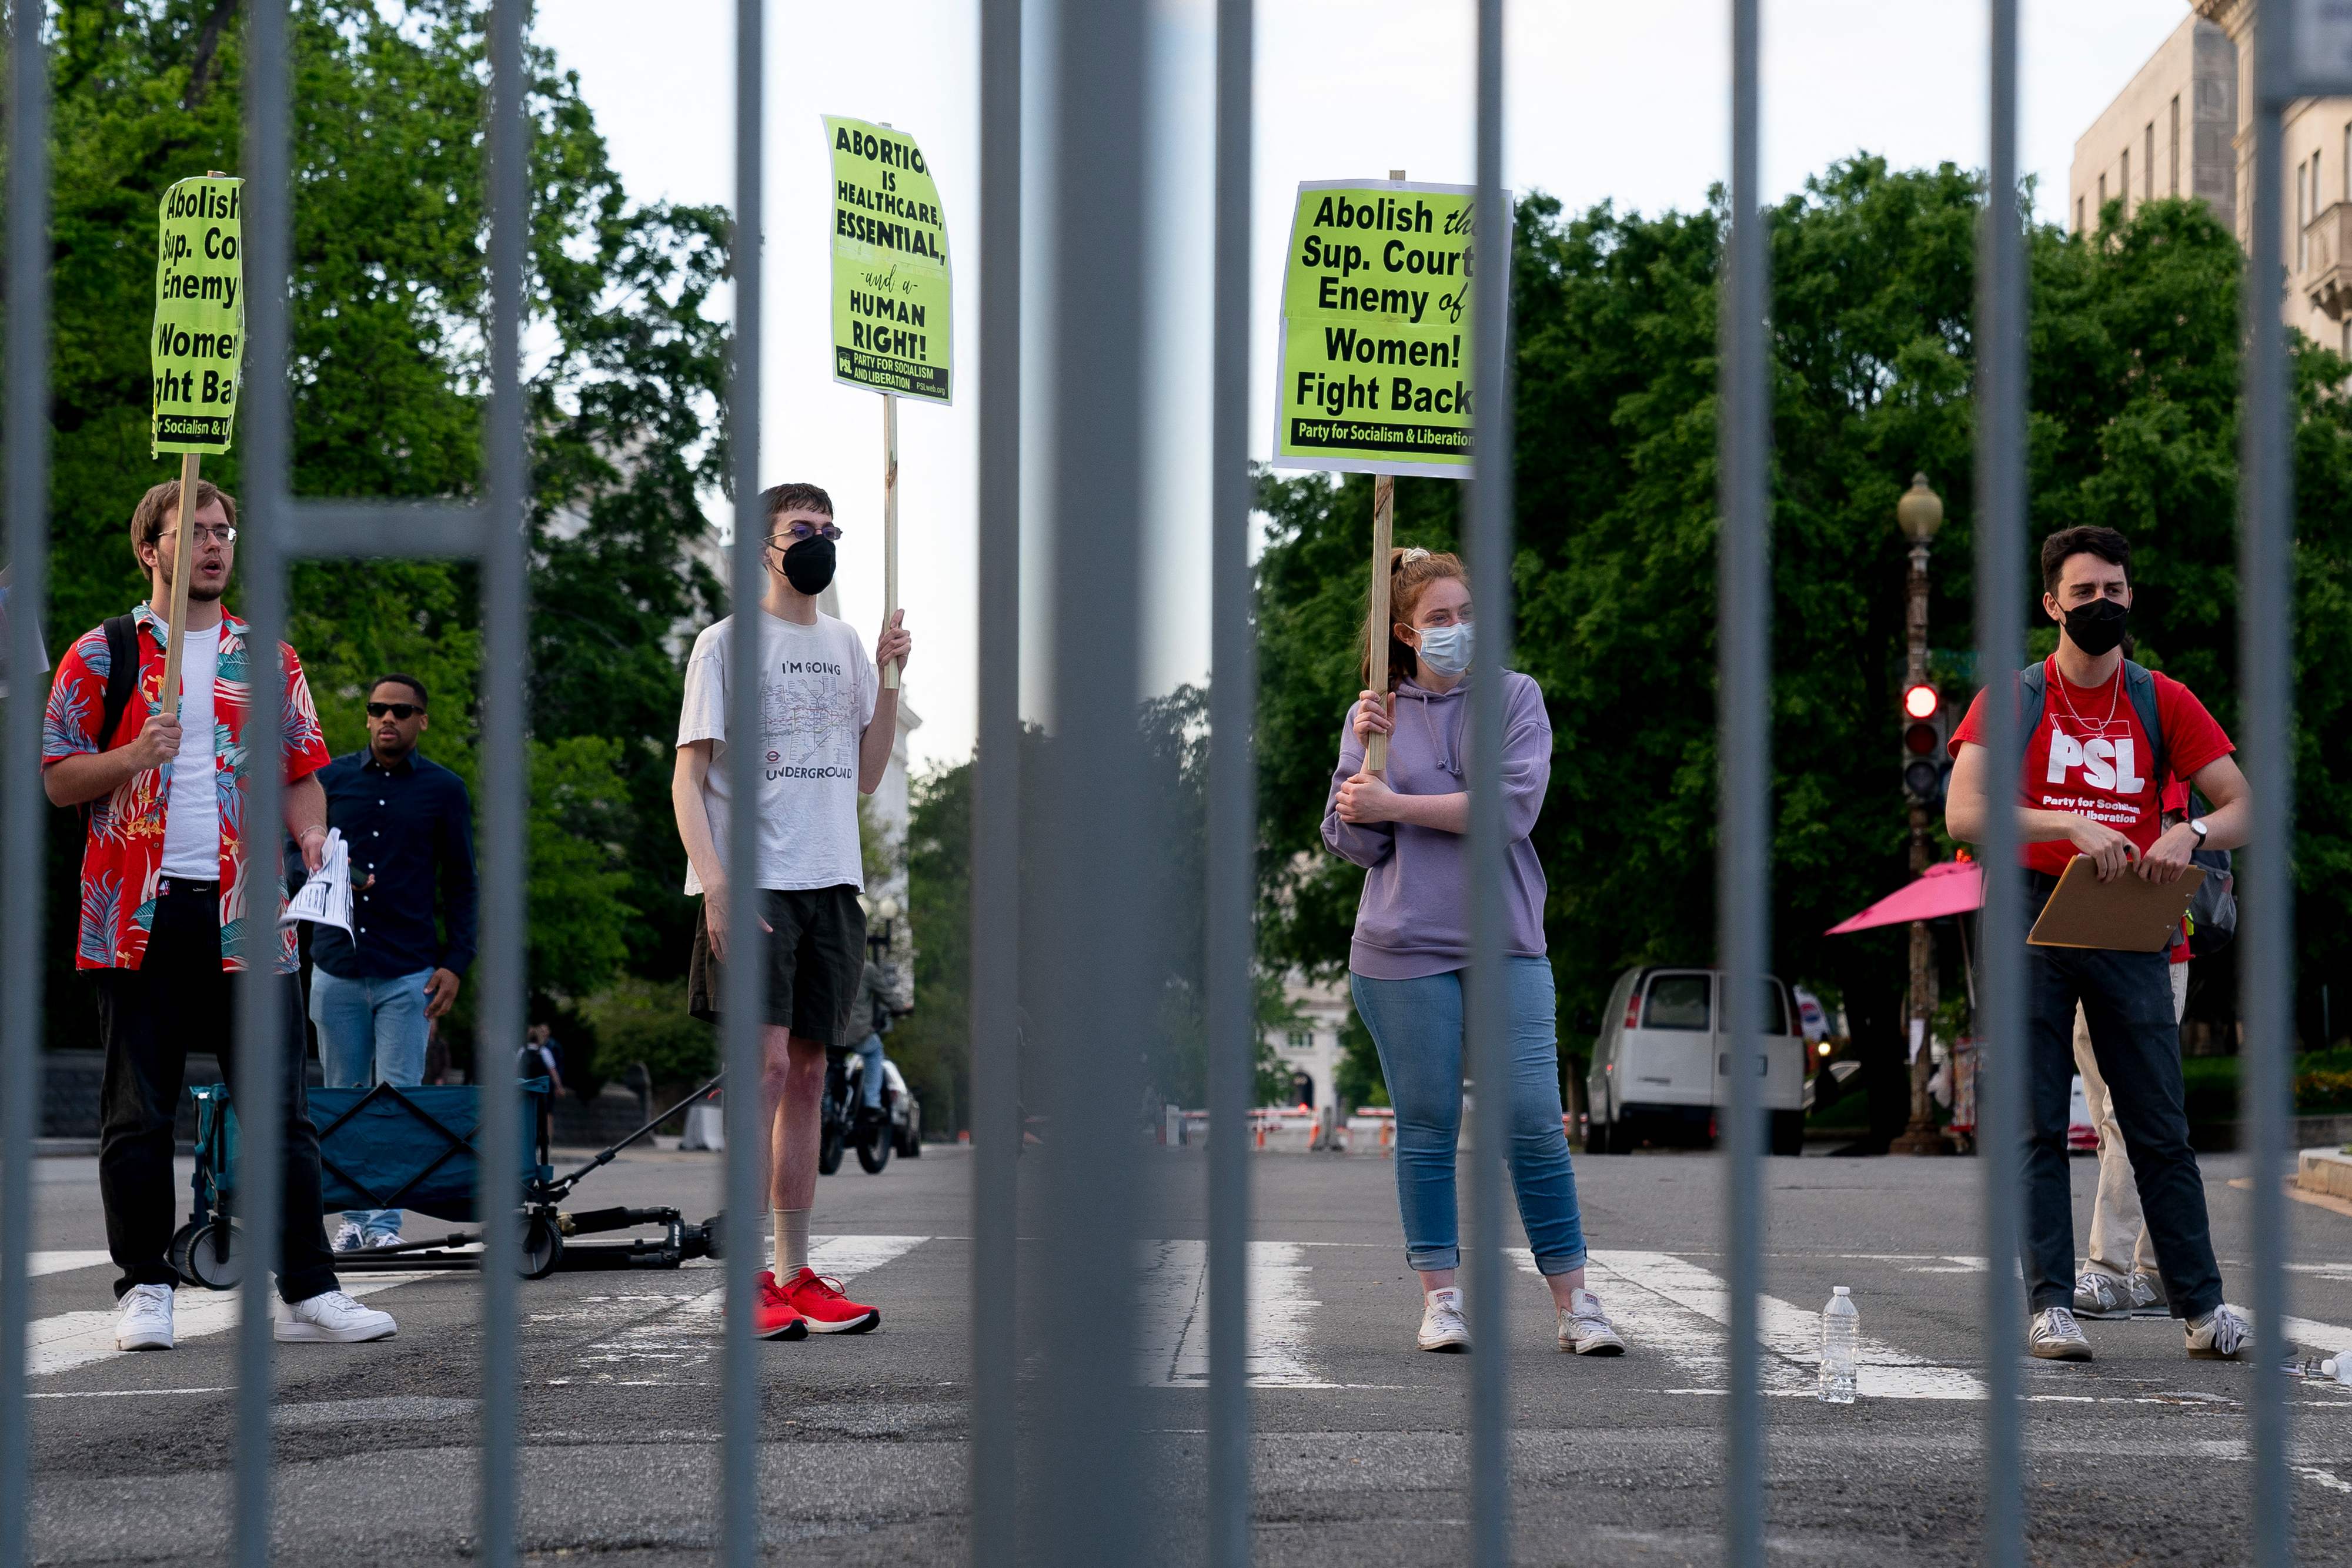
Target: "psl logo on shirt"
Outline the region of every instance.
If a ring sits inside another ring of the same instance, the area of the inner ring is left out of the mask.
[[[2069,784],[2073,771],[2080,768],[2082,786],[2124,795],[2137,795],[2146,789],[2147,780],[2137,773],[2136,739],[2126,737],[2112,740],[2103,737],[2078,739],[2058,729],[2053,723],[2051,731],[2046,783],[2053,785]]]

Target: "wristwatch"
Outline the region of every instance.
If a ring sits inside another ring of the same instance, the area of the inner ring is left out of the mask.
[[[2208,837],[2209,830],[2202,819],[2191,818],[2187,824],[2198,837],[2201,844]]]

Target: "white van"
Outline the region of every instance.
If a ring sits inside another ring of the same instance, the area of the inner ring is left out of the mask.
[[[1706,1145],[1711,1140],[1715,1113],[1727,1103],[1727,1075],[1734,1061],[1723,1031],[1721,971],[1645,966],[1622,974],[1612,993],[1588,1075],[1587,1152],[1627,1154],[1643,1141]],[[1769,1149],[1774,1155],[1797,1155],[1802,1151],[1805,1047],[1785,985],[1776,978],[1768,980],[1763,1039],[1752,1069],[1762,1078],[1760,1102],[1769,1112]]]

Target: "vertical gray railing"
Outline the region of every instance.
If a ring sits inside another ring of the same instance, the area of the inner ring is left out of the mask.
[[[2247,193],[2250,251],[2242,298],[2245,337],[2240,487],[2240,651],[2244,768],[2253,790],[2242,912],[2246,937],[2239,962],[2252,1212],[2252,1360],[2276,1366],[2285,1347],[2285,1221],[2281,1165],[2288,1151],[2294,1011],[2292,453],[2284,299],[2282,111],[2289,96],[2291,29],[2298,18],[2316,20],[2322,7],[2263,0],[2255,7],[2252,182]],[[2282,1378],[2257,1375],[2249,1398],[2253,1455],[2253,1560],[2259,1568],[2284,1568],[2293,1558],[2287,1413]]]
[[[0,879],[5,879],[5,927],[0,927],[0,1568],[22,1568],[27,1555],[30,1457],[26,1353],[30,1326],[31,1160],[38,1125],[46,884],[44,842],[48,808],[40,782],[40,730],[46,694],[40,632],[47,583],[48,110],[41,0],[15,0],[11,6],[6,214],[5,456],[6,554],[12,563],[5,664],[7,689],[0,800],[5,800],[5,828],[0,828]]]
[[[288,287],[291,273],[290,53],[286,0],[268,0],[251,9],[246,84],[248,299],[245,576],[250,655],[258,672],[283,634],[287,574],[295,559],[437,556],[478,559],[482,595],[481,761],[482,921],[474,1080],[481,1086],[482,1342],[478,1559],[499,1568],[516,1561],[520,1230],[511,1221],[523,1152],[520,1090],[511,1065],[524,1015],[528,456],[520,361],[529,212],[522,0],[493,0],[486,38],[491,70],[487,118],[490,390],[480,506],[292,499]],[[289,1064],[280,988],[292,982],[275,974],[275,923],[249,922],[240,1053],[239,1214],[247,1253],[238,1377],[235,1552],[255,1568],[269,1561],[270,1265],[278,1251],[281,1131],[275,1107]],[[282,795],[278,769],[256,766],[248,774],[247,821],[275,825]],[[278,731],[279,684],[256,676],[247,722],[266,737]],[[257,888],[278,869],[249,867]]]
[[[1253,157],[1254,0],[1219,0],[1215,39],[1215,131],[1211,463],[1212,622],[1205,956],[1209,1051],[1209,1568],[1246,1568],[1250,1561],[1250,1416],[1246,1366],[1250,1203],[1248,1115],[1255,1094],[1255,934],[1256,810],[1253,739],[1257,687],[1249,526],[1251,502],[1246,430],[1249,405],[1249,260]]]
[[[764,0],[738,0],[736,14],[735,209],[730,252],[734,299],[727,436],[734,506],[726,727],[730,741],[710,765],[725,767],[730,806],[724,855],[728,887],[721,989],[720,1039],[724,1073],[724,1293],[720,1562],[728,1568],[751,1568],[761,1560],[757,1462],[762,1382],[751,1322],[758,1261],[768,1244],[770,1197],[761,1182],[769,1166],[762,1031],[767,988],[757,842],[761,747],[746,739],[761,734],[761,656],[766,516],[761,502],[761,331],[763,327]]]
[[[281,728],[283,681],[278,677],[278,650],[284,630],[286,544],[291,534],[289,305],[292,189],[289,144],[290,78],[287,5],[266,0],[250,12],[245,117],[247,176],[244,242],[248,286],[244,478],[248,532],[242,560],[248,677],[247,733],[252,736],[244,800],[248,916],[242,924],[241,1017],[235,1044],[241,1135],[236,1169],[236,1211],[245,1255],[238,1348],[231,1551],[242,1568],[263,1568],[271,1558],[272,1276],[280,1260],[283,1039],[276,919],[252,916],[271,909],[283,860]],[[184,562],[192,541],[183,538],[177,546]],[[161,696],[176,712],[177,692]]]
[[[1759,1082],[1746,1061],[1765,1024],[1760,1004],[1769,956],[1770,774],[1769,383],[1766,327],[1769,293],[1759,168],[1759,0],[1731,0],[1731,167],[1729,224],[1720,292],[1721,425],[1719,432],[1717,947],[1724,990],[1721,1009],[1728,1052],[1728,1102],[1719,1133],[1725,1204],[1728,1333],[1725,1516],[1727,1562],[1736,1568],[1763,1568],[1764,1488],[1759,1295],[1762,1286],[1762,1116]]]
[[[1508,1388],[1503,1251],[1507,1226],[1503,1151],[1511,1136],[1509,1040],[1506,977],[1507,841],[1502,789],[1505,709],[1501,678],[1509,655],[1514,611],[1511,576],[1514,440],[1509,310],[1513,217],[1503,183],[1504,0],[1480,0],[1476,10],[1475,225],[1477,272],[1474,294],[1475,473],[1469,486],[1467,538],[1473,603],[1486,635],[1475,642],[1471,700],[1471,793],[1468,843],[1471,897],[1471,958],[1465,998],[1465,1057],[1475,1091],[1475,1134],[1469,1164],[1473,1235],[1465,1272],[1473,1342],[1485,1349],[1473,1358],[1470,1418],[1472,1556],[1478,1568],[1502,1568],[1509,1560]]]
[[[982,0],[979,747],[974,773],[972,1561],[1123,1563],[1139,1553],[1150,1497],[1132,1384],[1135,1309],[1122,1258],[1139,1229],[1133,1084],[1096,1021],[1151,1009],[1145,914],[1134,905],[1142,850],[1129,806],[1144,779],[1139,738],[1146,15],[1142,0],[1063,5],[1054,11],[1052,235],[1058,317],[1087,329],[1053,335],[1050,740],[1041,748],[1043,818],[1055,825],[1030,846],[1032,929],[1024,932],[1020,693],[1022,0]],[[519,335],[527,307],[528,89],[522,0],[496,0],[489,16],[490,405],[481,505],[292,499],[288,282],[291,270],[289,14],[285,0],[252,11],[247,58],[247,267],[245,601],[259,661],[280,640],[294,560],[436,554],[478,559],[483,591],[483,944],[477,1077],[484,1088],[481,1513],[475,1555],[496,1566],[518,1560],[519,1236],[493,1186],[522,1163],[520,1103],[508,1053],[523,1025],[529,455]],[[1211,1568],[1250,1558],[1247,1125],[1256,831],[1251,729],[1256,706],[1246,421],[1255,7],[1219,0],[1216,56],[1208,1019],[1212,1145],[1208,1523]],[[42,1017],[41,610],[47,591],[47,107],[42,8],[11,7],[5,481],[13,573],[0,943],[0,1568],[26,1562],[32,1154]],[[2284,1343],[2284,1200],[2292,1020],[2291,520],[2286,337],[2276,308],[2288,6],[2258,5],[2241,490],[2245,768],[2256,786],[2241,970],[2252,1144],[2256,1359]],[[1730,222],[1725,244],[1721,352],[1717,945],[1732,1040],[1755,1038],[1770,962],[1769,300],[1759,146],[1759,0],[1732,0]],[[1473,710],[1470,856],[1475,886],[1497,889],[1507,868],[1500,789],[1501,683],[1512,623],[1511,219],[1502,184],[1503,0],[1475,7],[1477,232],[1488,245],[1475,304],[1477,472],[1465,529],[1481,620]],[[2022,1563],[2020,1253],[2025,890],[2006,810],[1987,823],[1979,1096],[1988,1270],[1984,1557]],[[1989,180],[1978,279],[1979,667],[1997,678],[2022,651],[2027,510],[2025,218],[2018,200],[2018,0],[1991,0]],[[733,813],[721,1035],[728,1093],[720,1509],[714,1544],[731,1568],[758,1559],[761,1365],[751,1333],[752,1278],[767,1248],[756,820]],[[1509,1559],[1503,1152],[1509,1133],[1503,932],[1498,896],[1473,898],[1467,1064],[1478,1092],[1465,1261],[1475,1330],[1469,1432],[1472,1560],[1489,1568]],[[730,734],[759,729],[763,0],[737,0],[735,290],[728,417],[733,507]],[[1729,1299],[1726,1558],[1739,1568],[1764,1562],[1764,1425],[1759,1343],[1763,1149],[1755,1079],[1733,1063],[1724,1133]],[[281,1128],[275,1113],[247,1114],[237,1176],[247,1289],[238,1326],[231,1552],[243,1564],[271,1556],[269,1273],[278,1253]],[[1024,936],[1039,977],[1030,1109],[1039,1110],[1034,1421],[1020,1422],[1015,1291]],[[272,925],[253,922],[239,984],[239,1096],[249,1109],[274,1108],[289,1065]],[[2292,1556],[2287,1410],[2278,1380],[2256,1376],[2251,1398],[2254,1560],[2281,1568]],[[1985,706],[1990,776],[2013,776],[2022,741],[2013,706]],[[248,781],[252,820],[274,824],[284,795],[277,770],[257,768]],[[734,798],[757,799],[758,748],[730,747],[722,760]],[[256,678],[247,722],[275,734],[279,685]],[[1042,1507],[1021,1508],[1020,1475],[1048,1481]]]
[[[1990,798],[1981,856],[1985,893],[1981,918],[1978,1141],[1984,1195],[1987,1382],[1984,1560],[1998,1568],[2023,1563],[2021,1373],[2017,1336],[2025,1329],[2025,1301],[2017,1269],[2023,1197],[2021,1163],[2026,1118],[2025,893],[2019,861],[2020,829],[2007,784],[2020,775],[2021,736],[2009,674],[2018,667],[2022,649],[2025,530],[2025,263],[2017,179],[2017,0],[1991,0],[1990,41],[1990,138],[1987,199],[1979,237],[1978,277],[1976,612],[1978,667],[1990,694],[1982,709]]]
[[[1145,779],[1139,727],[1143,377],[1146,0],[1095,0],[1055,8],[1051,271],[1063,320],[1084,328],[1053,334],[1051,362],[1051,738],[1045,748],[1040,795],[1054,831],[1032,848],[1042,876],[1037,952],[1038,1098],[1045,1111],[1034,1342],[1045,1348],[1024,1462],[1039,1480],[1038,1506],[1024,1511],[1022,1561],[1060,1564],[1128,1563],[1142,1556],[1145,1494],[1134,1373],[1135,1285],[1129,1267],[1139,1203],[1134,1057],[1100,1021],[1150,1017],[1141,879],[1145,850],[1132,810]]]
[[[1021,378],[1023,16],[1022,0],[982,0],[981,17],[981,283],[977,577],[977,741],[973,776],[970,988],[973,1218],[970,1286],[971,1561],[982,1568],[1017,1561],[1017,1171],[1021,1143],[1019,996],[1020,822]]]

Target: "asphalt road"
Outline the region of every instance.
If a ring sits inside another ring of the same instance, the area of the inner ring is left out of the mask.
[[[1985,1349],[1975,1161],[1813,1158],[1769,1164],[1769,1542],[1776,1561],[1860,1564],[1974,1562]],[[1265,1563],[1459,1562],[1469,1360],[1414,1352],[1418,1296],[1402,1258],[1389,1164],[1378,1158],[1267,1155],[1255,1157],[1255,1542]],[[1539,1282],[1513,1270],[1510,1332],[1517,1557],[1528,1564],[1718,1561],[1723,1307],[1717,1162],[1704,1155],[1577,1159],[1596,1286],[1633,1344],[1622,1360],[1560,1355]],[[970,1155],[939,1146],[870,1177],[850,1164],[819,1188],[820,1262],[886,1312],[878,1333],[767,1345],[761,1482],[772,1561],[941,1564],[962,1558]],[[205,1563],[226,1550],[234,1352],[231,1298],[182,1292],[182,1347],[170,1354],[115,1354],[93,1160],[40,1161],[34,1540],[42,1563]],[[706,1266],[668,1272],[574,1273],[524,1285],[523,1532],[533,1555],[653,1564],[707,1561],[717,1458],[718,1274]],[[466,1554],[473,1528],[478,1318],[470,1277],[354,1278],[401,1322],[397,1339],[372,1345],[278,1348],[277,1527],[281,1562],[448,1563]],[[2093,1564],[2244,1561],[2251,1477],[2244,1396],[2284,1356],[2248,1365],[2188,1362],[2171,1322],[2091,1323],[2094,1364],[2026,1364],[2030,1522],[2037,1562]],[[1151,1152],[1155,1243],[1143,1249],[1145,1396],[1161,1561],[1198,1561],[1205,1415],[1201,1156]],[[2300,1560],[2352,1562],[2352,1388],[2291,1381]],[[2352,1350],[2352,1217],[2290,1203],[2301,1352]],[[653,1152],[627,1156],[582,1187],[582,1205],[672,1203],[698,1217],[714,1206],[716,1159]],[[1861,1403],[1832,1408],[1810,1397],[1811,1317],[1835,1283],[1852,1286],[1868,1345]],[[2251,1207],[2232,1157],[2207,1160],[2208,1201],[2236,1300]],[[2087,1218],[2093,1165],[2075,1162],[2078,1227]],[[1991,1335],[2006,1354],[2021,1347],[2021,1324]]]

